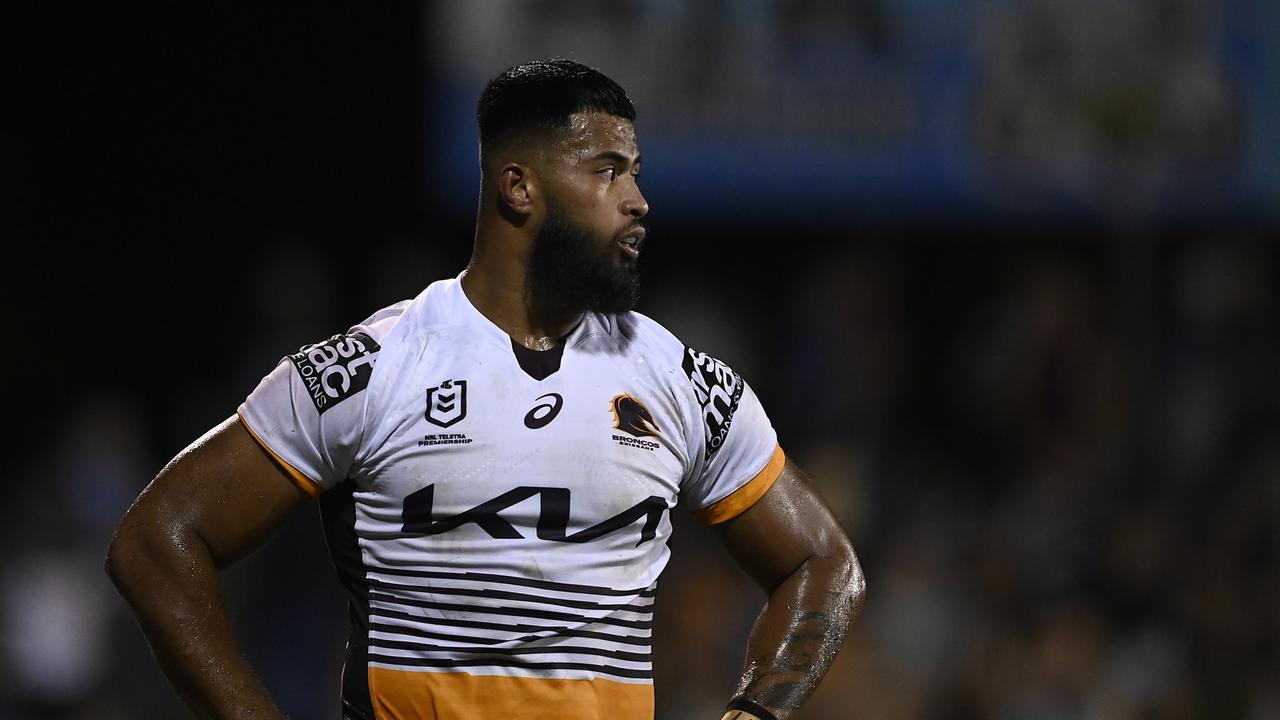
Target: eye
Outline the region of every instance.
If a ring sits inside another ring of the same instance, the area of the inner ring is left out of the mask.
[[[617,177],[617,169],[611,166],[598,171],[602,174],[606,175],[609,182],[612,183]]]

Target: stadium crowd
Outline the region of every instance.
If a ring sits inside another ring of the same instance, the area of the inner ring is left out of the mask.
[[[763,297],[723,279],[708,287],[676,272],[651,277],[644,309],[665,320],[691,344],[714,348],[742,371],[766,403],[785,447],[819,482],[855,541],[870,581],[869,606],[803,718],[1271,718],[1280,712],[1279,675],[1280,407],[1276,247],[1256,237],[1164,242],[1152,253],[1149,285],[1134,287],[1107,243],[864,241],[804,258]],[[170,387],[101,390],[71,407],[54,459],[26,457],[5,541],[26,549],[3,564],[4,718],[119,718],[180,714],[123,603],[113,595],[98,571],[107,538],[129,500],[183,440],[221,418],[288,346],[264,338],[326,336],[328,318],[361,315],[334,296],[302,315],[272,316],[292,290],[270,266],[258,272],[253,294],[264,304],[228,374],[189,376]],[[249,655],[294,717],[327,717],[333,709],[345,617],[313,511],[301,513],[267,548],[227,574],[227,591]],[[656,651],[659,718],[713,717],[739,668],[742,641],[763,596],[728,563],[704,529],[677,512],[674,559],[660,588]],[[309,259],[312,279],[342,271],[317,256]],[[422,272],[448,273],[428,252]],[[286,255],[296,271],[300,249]]]
[[[639,103],[651,232],[643,311],[742,373],[760,396],[787,451],[819,484],[853,539],[868,579],[868,604],[826,680],[798,718],[1273,720],[1280,714],[1280,245],[1275,242],[1280,134],[1278,5],[1241,0],[1142,1],[623,3],[486,3],[452,0],[423,11],[398,3],[345,11],[280,9],[135,11],[110,6],[97,18],[50,9],[40,23],[14,22],[35,73],[16,73],[23,110],[11,148],[17,160],[15,243],[38,257],[16,268],[7,324],[22,341],[6,354],[12,429],[0,580],[0,720],[125,720],[187,716],[101,568],[110,534],[138,490],[186,443],[229,415],[277,360],[462,267],[475,191],[452,166],[424,171],[423,155],[473,168],[475,77],[538,54],[572,54],[618,73]],[[223,574],[244,651],[292,718],[335,717],[347,611],[312,508],[298,514],[268,546]],[[739,669],[746,633],[764,596],[732,566],[704,528],[677,511],[672,562],[659,588],[654,665],[659,720],[718,718]],[[607,53],[639,27],[646,40],[625,63]],[[437,104],[458,121],[423,118]]]

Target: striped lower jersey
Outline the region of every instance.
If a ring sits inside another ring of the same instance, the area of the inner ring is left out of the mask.
[[[680,502],[709,524],[728,520],[752,505],[778,477],[784,461],[774,431],[753,392],[729,366],[684,345],[658,324],[640,314],[587,314],[557,350],[538,353],[519,347],[470,303],[458,278],[434,283],[415,298],[387,308],[346,332],[287,355],[238,408],[242,422],[298,486],[318,497],[329,546],[351,604],[351,630],[341,692],[345,717],[377,720],[420,718],[481,720],[512,717],[566,720],[653,718],[651,636],[656,582],[669,557],[670,511]]]

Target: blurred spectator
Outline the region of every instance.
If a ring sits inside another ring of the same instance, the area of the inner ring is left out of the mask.
[[[457,1],[440,3],[394,44],[388,16],[285,12],[204,18],[158,34],[167,44],[92,22],[65,75],[35,78],[43,102],[69,97],[12,143],[23,161],[19,247],[49,255],[8,274],[49,294],[14,293],[12,324],[38,313],[36,360],[11,350],[5,368],[16,396],[12,450],[0,571],[0,720],[184,717],[136,625],[101,573],[102,554],[125,507],[170,456],[225,417],[286,352],[335,333],[465,265],[475,190],[472,109],[479,86],[509,62],[558,53],[609,67],[637,99],[653,210],[644,311],[740,370],[761,397],[789,454],[813,476],[858,547],[870,586],[866,611],[801,719],[1272,720],[1280,715],[1280,244],[1276,240],[1280,168],[1280,5],[1242,0],[1173,0],[953,3],[912,0],[593,3]],[[246,655],[295,718],[335,717],[346,609],[311,509],[223,578]],[[715,718],[737,678],[747,632],[764,597],[679,510],[671,565],[659,589],[654,667],[660,720]],[[423,138],[392,122],[379,92],[453,115]],[[391,71],[427,56],[429,77]],[[46,122],[51,141],[26,148]],[[291,111],[268,101],[286,87]],[[253,33],[258,50],[230,41]]]

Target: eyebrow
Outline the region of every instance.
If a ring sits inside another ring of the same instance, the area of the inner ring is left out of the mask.
[[[606,159],[614,160],[624,164],[632,164],[636,166],[641,164],[642,157],[639,153],[632,159],[631,157],[619,152],[611,150],[604,150],[585,159],[589,162]]]

